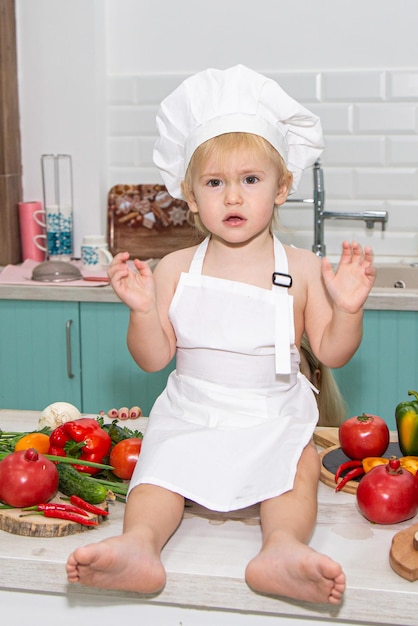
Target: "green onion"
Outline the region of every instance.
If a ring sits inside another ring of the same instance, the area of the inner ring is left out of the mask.
[[[94,477],[94,480],[102,484],[109,489],[114,492],[122,495],[126,495],[128,490],[128,484],[119,482],[114,482]]]

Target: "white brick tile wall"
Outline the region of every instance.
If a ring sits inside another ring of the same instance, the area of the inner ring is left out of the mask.
[[[120,167],[131,167],[136,163],[135,150],[135,139],[128,137],[110,137],[108,140],[108,153],[110,162],[114,165]]]
[[[136,83],[137,103],[142,105],[151,104],[157,105],[186,78],[186,75],[181,74],[161,77],[157,75],[136,77]]]
[[[418,99],[418,71],[399,71],[397,72],[388,72],[388,98],[393,100],[400,99],[410,99],[416,102]]]
[[[358,104],[354,105],[354,132],[359,133],[377,133],[381,134],[408,133],[416,133],[417,129],[417,104],[413,103],[408,104],[404,103],[383,103],[379,104]]]
[[[351,165],[355,163],[357,167],[360,165],[385,165],[386,144],[384,136],[352,136],[328,136],[326,143],[326,151],[323,160],[324,165],[329,163],[336,166],[343,165]]]
[[[109,189],[116,184],[138,184],[146,182],[147,184],[156,183],[161,183],[161,178],[158,172],[155,168],[125,167],[110,167],[108,170]]]
[[[404,136],[387,137],[387,165],[399,166],[408,165],[417,167],[418,163],[418,135],[408,135]]]
[[[325,169],[324,165],[324,184],[326,195],[326,201],[329,206],[335,198],[341,200],[350,199],[354,197],[354,171],[350,168],[338,168],[334,167]]]
[[[329,134],[351,134],[352,130],[352,115],[353,105],[336,103],[337,104],[330,104],[326,103],[316,104],[307,103],[306,106],[314,113],[320,117],[325,136]]]
[[[326,233],[330,243],[335,231],[338,243],[346,230],[376,242],[380,254],[400,254],[392,248],[398,240],[397,233],[402,237],[408,232],[418,233],[418,69],[395,70],[284,72],[268,72],[289,94],[321,117],[326,145],[322,158],[326,196],[326,209],[346,211],[385,210],[389,212],[387,231],[381,235],[367,231],[363,222],[332,220],[326,222]],[[162,182],[152,162],[152,149],[156,134],[155,115],[159,102],[185,78],[184,74],[161,75],[109,76],[107,85],[108,159],[108,180],[111,184]],[[304,244],[313,226],[313,212],[309,205],[288,204],[280,210],[280,220],[297,238],[299,231]],[[312,197],[312,171],[304,173],[297,197]]]
[[[388,226],[388,230],[401,231],[405,231],[409,232],[411,229],[409,225],[415,220],[416,221],[417,205],[416,201],[402,201],[398,200],[394,201],[389,200],[386,204],[386,209],[388,209],[390,216]],[[418,228],[414,228],[415,232],[417,232]]]
[[[107,81],[107,97],[109,105],[123,105],[136,104],[135,77],[109,77]]]
[[[376,169],[368,168],[355,170],[354,185],[355,183],[355,196],[365,198],[376,198],[389,199],[393,200],[397,198],[403,200],[408,199],[412,200],[416,195],[418,187],[418,173],[416,169],[396,168],[391,169],[387,168]]]
[[[156,135],[155,120],[157,106],[127,106],[125,107],[117,106],[110,108],[108,119],[109,136],[127,136],[152,135]]]
[[[365,101],[384,100],[385,94],[385,73],[381,71],[377,72],[372,72],[365,71],[361,72],[324,72],[322,76],[322,99],[326,101],[356,101],[360,100]]]
[[[289,95],[298,101],[302,103],[320,101],[320,73],[300,73],[296,74],[270,73],[265,74],[267,75],[278,83]]]
[[[155,136],[151,136],[147,137],[137,137],[136,142],[137,152],[136,150],[137,157],[136,164],[140,167],[152,168],[153,166],[152,154],[153,148],[155,141]]]

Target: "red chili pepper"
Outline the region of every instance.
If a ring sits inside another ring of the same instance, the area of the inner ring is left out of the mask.
[[[97,526],[98,522],[78,514],[66,511],[60,510],[47,510],[43,511],[35,511],[18,516],[23,517],[30,515],[42,515],[49,518],[63,519],[63,520],[75,522],[87,526]]]
[[[76,495],[72,495],[70,498],[70,502],[77,507],[84,510],[97,515],[104,516],[108,516],[108,511],[94,505],[84,500],[80,497]]]
[[[340,491],[344,486],[347,482],[355,478],[364,474],[364,470],[362,466],[351,470],[351,471],[347,473],[337,486],[335,491]]]
[[[21,510],[26,511],[66,511],[70,513],[75,513],[84,516],[88,517],[88,513],[80,507],[64,503],[42,503],[30,507],[26,507]]]
[[[79,418],[79,419],[67,422],[54,429],[50,436],[50,447],[48,452],[50,455],[63,456],[68,456],[91,462],[102,463],[105,458],[110,452],[112,441],[108,433],[104,430],[96,419],[90,418]],[[81,472],[92,474],[99,472],[101,468],[95,468],[83,465],[74,464],[75,469]]]
[[[337,483],[341,475],[342,474],[347,470],[352,468],[361,467],[362,465],[362,461],[358,460],[351,460],[341,464],[338,468],[335,474],[335,482]]]

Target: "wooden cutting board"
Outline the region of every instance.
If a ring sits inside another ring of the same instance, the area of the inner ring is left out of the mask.
[[[340,444],[339,443],[339,429],[336,427],[317,427],[314,432],[313,439],[315,444],[323,448],[326,448]]]
[[[31,515],[26,517],[26,511],[22,511],[21,507],[11,509],[0,509],[0,530],[19,535],[26,536],[51,538],[67,536],[85,531],[96,527],[82,525],[78,523],[60,519],[48,518],[38,514]],[[89,518],[100,523],[106,519],[100,516],[89,514]],[[103,502],[99,507],[107,511],[107,503]],[[59,495],[50,501],[60,502]],[[20,516],[25,513],[25,517]]]
[[[412,582],[418,579],[418,550],[414,548],[413,541],[414,534],[418,531],[418,524],[415,524],[397,533],[393,536],[389,557],[390,565],[395,572],[404,578]]]
[[[327,428],[325,427],[319,427],[315,429],[313,438],[315,444],[325,449],[320,454],[321,466],[320,481],[334,489],[336,488],[335,477],[335,471],[339,464],[344,462],[349,459],[342,453],[339,442],[338,428],[334,427]],[[355,495],[357,488],[357,481],[349,481],[341,490]],[[327,463],[330,458],[332,463]],[[334,462],[332,459],[338,459]]]
[[[342,451],[339,445],[335,445],[326,449],[320,453],[321,464],[320,481],[332,488],[335,489],[337,485],[335,481],[335,472],[339,465],[349,460]],[[341,490],[351,494],[355,494],[357,490],[358,482],[356,481],[348,481]]]
[[[159,259],[172,251],[197,244],[203,239],[188,219],[188,208],[185,202],[172,198],[163,185],[155,184],[130,185],[124,184],[117,184],[109,191],[107,213],[107,230],[109,249],[113,255],[122,251],[128,251],[132,258],[138,258],[144,260],[155,258]]]

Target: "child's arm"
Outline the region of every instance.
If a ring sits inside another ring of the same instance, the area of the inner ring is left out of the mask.
[[[317,326],[323,331],[318,334],[315,329],[315,322],[312,318],[307,324],[311,327],[314,336],[315,354],[319,360],[330,367],[339,367],[343,365],[350,359],[357,349],[361,341],[363,324],[363,308],[374,282],[376,271],[373,265],[373,254],[371,249],[367,247],[363,250],[359,244],[344,242],[341,259],[335,274],[330,263],[327,259],[322,259],[322,277],[331,302],[331,317],[319,306],[316,312]],[[312,300],[316,300],[315,295]]]
[[[164,280],[157,266],[154,276],[147,263],[136,259],[134,263],[136,271],[131,270],[127,264],[129,253],[121,253],[116,255],[109,268],[109,275],[113,289],[118,296],[130,309],[130,315],[127,338],[128,347],[136,363],[143,369],[147,371],[158,371],[167,365],[174,356],[176,342],[174,332],[168,319],[169,295],[169,279]]]

